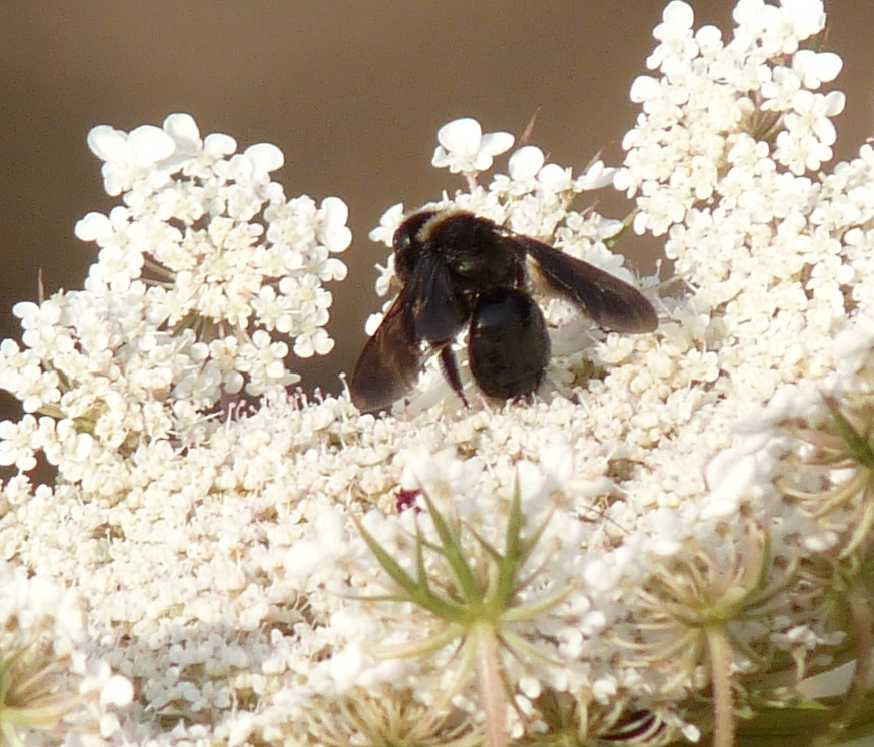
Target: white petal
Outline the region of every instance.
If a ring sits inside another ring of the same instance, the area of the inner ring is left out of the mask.
[[[169,157],[176,150],[176,145],[172,138],[161,129],[152,125],[142,125],[131,131],[128,136],[128,144],[133,161],[140,165],[147,165],[155,163]]]
[[[482,172],[490,169],[493,163],[493,157],[486,152],[479,150],[472,162],[468,158],[463,164],[455,164],[455,168],[451,167],[451,172],[456,173],[460,170],[464,172],[472,171],[475,172]]]
[[[511,134],[506,132],[487,133],[482,137],[480,145],[480,151],[492,156],[498,155],[512,148],[516,138]]]
[[[204,141],[204,151],[210,155],[221,156],[226,156],[234,153],[237,147],[237,143],[233,137],[220,133],[214,133],[207,136]]]
[[[795,92],[791,99],[793,110],[802,114],[806,114],[812,110],[816,101],[816,94],[813,94],[811,91],[804,89]]]
[[[341,226],[346,224],[348,217],[348,208],[344,201],[340,198],[331,196],[322,200],[320,207],[327,223]]]
[[[647,214],[643,212],[640,212],[635,215],[632,226],[636,235],[643,235],[648,228],[649,218]]]
[[[319,330],[320,334],[316,334],[315,345],[316,352],[320,355],[326,355],[332,350],[335,344],[334,340],[328,336],[324,330]]]
[[[763,0],[739,0],[732,14],[733,18],[737,24],[743,26],[755,21],[759,18],[764,8],[764,4]]]
[[[664,23],[669,25],[677,30],[690,29],[694,21],[694,14],[692,8],[686,3],[681,0],[674,0],[667,5],[662,16]]]
[[[509,161],[509,172],[511,177],[515,180],[522,180],[533,179],[543,166],[545,159],[544,155],[540,148],[528,145],[521,148],[514,152]]]
[[[283,562],[286,573],[292,578],[303,579],[312,574],[323,561],[323,549],[319,542],[307,539],[303,539],[294,543],[286,554]]]
[[[722,32],[717,26],[707,24],[699,28],[695,34],[695,40],[699,47],[702,51],[715,50],[721,48],[722,44]]]
[[[804,80],[806,87],[817,88],[823,82],[828,82],[834,80],[842,69],[842,60],[838,55],[830,52],[822,53],[817,53],[812,50],[800,50],[793,56],[793,70]]]
[[[108,217],[100,213],[94,212],[89,212],[75,224],[74,233],[81,241],[96,241],[112,232],[112,225]]]
[[[583,571],[583,577],[586,584],[594,589],[604,591],[609,589],[614,585],[616,575],[605,561],[600,559],[590,562]]]
[[[478,121],[472,118],[461,118],[444,125],[438,132],[438,141],[449,153],[472,156],[479,150],[482,137],[482,130]]]
[[[188,152],[195,151],[200,148],[200,134],[195,120],[190,114],[184,113],[174,113],[165,118],[163,125],[164,131],[184,150]]]
[[[620,168],[614,173],[613,184],[614,188],[619,191],[624,191],[630,188],[633,182],[630,169]]]
[[[441,146],[437,146],[432,156],[431,165],[437,168],[445,168],[451,165],[453,160],[448,151]]]
[[[819,77],[822,82],[829,82],[835,79],[840,74],[843,64],[841,57],[834,53],[830,52],[824,52],[817,55],[817,72]]]
[[[570,170],[555,164],[548,164],[542,168],[538,176],[538,180],[545,189],[557,192],[571,188],[572,183]]]
[[[29,301],[22,301],[20,302],[16,302],[12,307],[12,311],[13,315],[20,319],[24,319],[25,317],[38,314],[39,306],[33,302]],[[4,423],[10,422],[12,421],[4,421]]]
[[[598,160],[590,166],[586,173],[580,176],[576,183],[577,188],[581,190],[593,190],[602,188],[608,186],[614,182],[614,178],[617,171],[614,167],[606,167],[603,161]]]
[[[823,118],[816,121],[813,127],[813,130],[820,142],[826,145],[831,145],[836,142],[837,134],[834,124],[828,119]]]
[[[103,161],[110,162],[127,160],[129,151],[126,134],[108,125],[99,125],[92,128],[87,137],[87,143],[92,152]]]
[[[284,153],[276,146],[269,143],[260,143],[247,148],[244,154],[253,164],[257,172],[262,173],[268,173],[282,167],[284,163]]]
[[[658,80],[649,76],[639,76],[633,81],[629,95],[631,101],[635,103],[642,103],[650,99],[658,97],[662,94],[661,87]]]
[[[760,466],[754,456],[744,455],[731,450],[727,450],[719,454],[710,461],[705,470],[707,483],[711,488],[711,492],[707,497],[702,510],[702,517],[706,519],[713,518],[721,518],[735,513],[744,499],[748,499],[752,491],[756,488],[760,474]]]
[[[343,252],[351,243],[352,234],[349,228],[343,225],[336,225],[330,224],[323,227],[319,234],[320,242],[332,252]]]
[[[295,341],[293,350],[294,350],[295,355],[301,358],[307,358],[312,357],[315,351],[310,337],[298,337]]]
[[[846,101],[846,97],[844,93],[840,91],[832,91],[826,95],[826,114],[829,116],[835,116],[843,111]]]
[[[129,705],[133,697],[133,688],[131,682],[125,677],[118,675],[114,675],[109,679],[101,690],[100,701],[102,706],[113,705],[123,707]]]
[[[784,17],[791,18],[795,33],[799,39],[804,39],[820,31],[825,26],[825,16],[823,4],[820,0],[780,0]]]
[[[343,650],[333,656],[328,663],[331,676],[337,684],[337,688],[342,692],[352,687],[365,669],[365,660],[360,644],[356,643],[351,643]]]
[[[84,433],[75,436],[75,445],[73,454],[76,461],[83,462],[87,459],[94,449],[94,440],[91,435]]]
[[[365,323],[365,332],[368,336],[373,335],[384,317],[384,315],[380,313],[373,313],[368,316]]]
[[[336,258],[328,258],[319,270],[319,276],[321,280],[326,281],[334,280],[339,281],[344,280],[348,273],[348,270],[345,264],[340,260]],[[351,240],[351,231],[350,233],[350,242]]]

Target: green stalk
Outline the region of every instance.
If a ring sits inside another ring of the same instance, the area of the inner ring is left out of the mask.
[[[478,623],[470,630],[470,645],[476,646],[477,658],[477,667],[481,704],[484,710],[486,719],[486,737],[485,744],[489,747],[508,747],[509,737],[506,726],[507,710],[507,701],[505,689],[501,676],[497,637],[494,627],[485,623]]]
[[[732,651],[722,625],[712,625],[705,629],[710,656],[714,707],[714,726],[713,747],[730,747],[734,746],[735,729],[734,708],[732,698],[732,689],[731,666]]]
[[[849,589],[847,597],[856,651],[855,667],[853,677],[843,703],[830,723],[827,733],[816,739],[814,745],[819,746],[833,743],[853,722],[854,718],[862,712],[869,689],[867,684],[871,668],[871,659],[874,648],[874,636],[872,636],[872,618],[866,590],[857,582]]]

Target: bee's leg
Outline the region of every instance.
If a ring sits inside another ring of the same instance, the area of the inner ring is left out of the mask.
[[[463,402],[465,407],[469,407],[469,404],[464,394],[456,357],[451,347],[451,344],[447,344],[440,350],[440,359],[441,367],[445,377],[452,388]]]

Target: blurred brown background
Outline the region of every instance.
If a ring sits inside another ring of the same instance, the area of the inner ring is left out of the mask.
[[[409,2],[333,0],[252,2],[84,0],[70,4],[4,0],[0,17],[0,90],[4,120],[0,149],[0,218],[5,252],[0,288],[0,338],[20,334],[10,308],[15,301],[36,298],[37,270],[41,267],[46,291],[80,287],[96,248],[73,237],[73,222],[90,210],[107,211],[113,203],[103,194],[98,162],[84,143],[89,128],[101,122],[126,130],[146,122],[159,125],[169,112],[193,113],[202,131],[233,134],[242,148],[267,140],[285,151],[286,167],[275,176],[289,195],[340,196],[349,204],[353,244],[343,257],[350,268],[348,280],[332,287],[335,299],[330,330],[338,345],[329,356],[299,363],[305,389],[339,390],[338,372],[350,370],[364,341],[363,320],[375,307],[373,263],[384,259],[386,248],[369,243],[367,235],[387,206],[402,200],[408,209],[462,183],[429,163],[439,125],[465,114],[479,119],[486,131],[507,130],[519,136],[534,111],[540,109],[532,142],[547,150],[556,162],[581,168],[602,147],[609,163],[619,162],[621,137],[632,125],[637,110],[627,100],[628,89],[655,43],[650,34],[666,4],[661,0],[554,0],[547,2]],[[848,94],[848,107],[839,120],[838,156],[848,159],[872,131],[873,3],[832,3],[828,45],[842,56],[846,65],[837,85]],[[732,1],[692,0],[697,24],[713,23],[728,32]],[[643,243],[636,264],[650,268],[659,251],[658,242]],[[0,392],[0,419],[18,416],[17,402]],[[616,196],[614,206],[599,195],[603,211],[621,216],[628,207]]]

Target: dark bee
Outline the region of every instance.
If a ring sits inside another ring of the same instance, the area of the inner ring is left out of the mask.
[[[445,378],[466,405],[460,374],[451,344],[469,323],[469,367],[478,386],[489,398],[510,399],[530,394],[540,385],[551,354],[544,314],[527,290],[529,283],[528,259],[549,289],[577,305],[602,327],[625,333],[651,332],[657,328],[657,314],[648,300],[635,288],[598,268],[529,237],[514,234],[490,220],[460,210],[422,210],[405,219],[393,236],[395,271],[403,286],[373,336],[367,341],[350,380],[351,401],[364,412],[386,409],[414,386],[425,355],[438,351]]]

